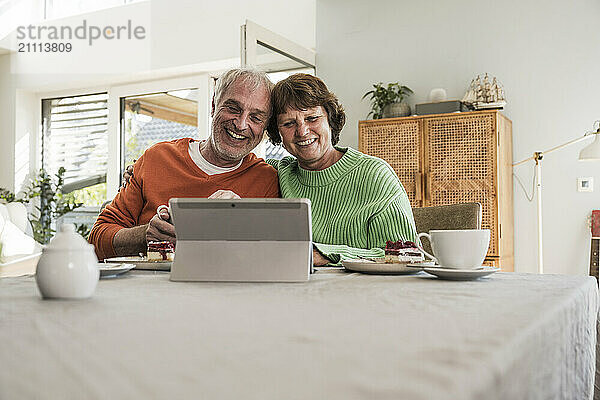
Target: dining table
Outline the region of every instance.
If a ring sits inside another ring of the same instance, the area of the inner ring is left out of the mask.
[[[46,300],[41,298],[33,276],[0,279],[0,399],[421,399],[425,400],[513,399],[592,399],[594,387],[598,286],[594,277],[500,272],[472,281],[443,280],[423,272],[407,275],[375,275],[328,268],[318,270],[304,283],[171,282],[167,272],[133,270],[115,278],[101,279],[92,297],[84,300]]]

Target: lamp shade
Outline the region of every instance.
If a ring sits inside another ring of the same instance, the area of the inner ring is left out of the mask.
[[[587,161],[600,160],[600,134],[596,132],[595,136],[594,141],[581,150],[579,156],[579,161]]]

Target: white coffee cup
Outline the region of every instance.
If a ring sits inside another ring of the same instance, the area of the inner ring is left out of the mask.
[[[470,230],[432,230],[428,233],[420,233],[418,238],[427,237],[429,240],[435,257],[421,249],[425,254],[436,261],[441,267],[459,269],[473,269],[481,267],[488,250],[490,238],[490,229],[472,229]]]
[[[172,223],[172,215],[171,211],[170,206],[166,205],[159,205],[157,208],[157,214],[160,219],[164,219],[162,215],[161,216],[161,211],[167,211],[169,215],[169,218],[165,220],[168,221],[166,222]]]

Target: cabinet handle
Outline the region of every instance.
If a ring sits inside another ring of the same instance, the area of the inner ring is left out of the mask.
[[[431,189],[432,183],[431,174],[426,174],[425,196],[425,200],[429,201],[433,200],[431,198]]]
[[[420,172],[416,172],[415,175],[415,200],[421,201],[423,199],[422,192],[422,175]]]

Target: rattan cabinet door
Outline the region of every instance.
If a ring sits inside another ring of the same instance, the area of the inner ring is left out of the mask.
[[[457,115],[428,118],[424,120],[425,169],[426,173],[425,207],[469,202],[481,202],[483,211],[482,228],[492,230],[488,256],[498,256],[498,230],[496,162],[497,155],[496,146],[496,119],[494,113],[478,113],[474,115]]]
[[[421,121],[414,119],[391,119],[387,120],[382,120],[359,121],[359,150],[367,154],[381,158],[388,162],[397,174],[407,193],[412,207],[422,207],[422,184],[421,177],[422,169],[421,142],[422,138],[421,131]]]

